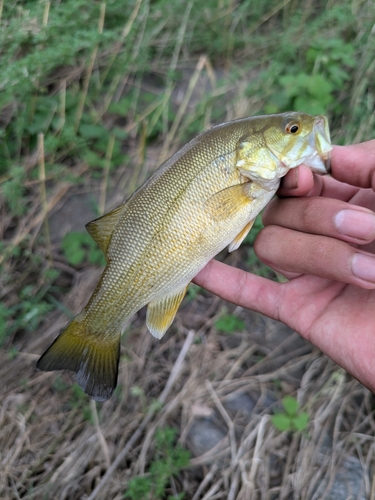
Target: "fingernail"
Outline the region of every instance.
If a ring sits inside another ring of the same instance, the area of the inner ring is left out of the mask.
[[[352,259],[351,266],[353,274],[357,277],[363,280],[370,282],[375,283],[375,257],[359,253],[355,253]]]
[[[298,168],[294,168],[290,174],[285,178],[284,177],[283,187],[284,189],[291,190],[296,189],[298,186],[298,176],[299,178],[298,172]]]
[[[351,237],[364,240],[370,240],[375,234],[375,214],[365,212],[361,210],[356,210],[346,209],[337,213],[334,220],[335,225],[338,231],[342,234]]]

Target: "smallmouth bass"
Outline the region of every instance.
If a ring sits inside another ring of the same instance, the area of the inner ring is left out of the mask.
[[[75,370],[78,383],[88,395],[98,401],[108,400],[116,386],[122,328],[126,320],[144,306],[148,304],[146,322],[151,334],[160,339],[171,324],[184,297],[190,281],[212,258],[228,245],[230,251],[237,249],[251,228],[256,217],[272,198],[279,186],[280,180],[289,170],[303,163],[316,172],[328,173],[331,146],[327,119],[323,116],[313,116],[297,112],[246,118],[222,124],[200,134],[169,159],[124,203],[109,213],[87,224],[86,228],[105,254],[107,263],[100,280],[86,306],[68,325],[38,361],[37,368],[44,370]]]

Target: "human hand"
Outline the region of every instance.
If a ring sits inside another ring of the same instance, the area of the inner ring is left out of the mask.
[[[288,278],[289,282],[280,284],[251,274],[213,260],[194,278],[194,282],[227,300],[247,308],[255,310],[290,326],[349,372],[375,393],[375,151],[375,140],[351,146],[334,147],[331,160],[332,178],[313,175],[310,170],[302,166],[288,172],[278,194],[289,198],[274,199],[268,206],[262,219],[266,227],[259,233],[254,245],[255,251],[261,260]]]

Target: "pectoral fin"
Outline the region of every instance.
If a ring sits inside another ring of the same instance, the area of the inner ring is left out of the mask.
[[[228,248],[228,251],[231,252],[239,248],[239,247],[251,229],[254,223],[254,219],[253,219],[245,226],[231,243]]]
[[[249,182],[228,187],[212,196],[208,199],[205,206],[207,211],[214,220],[224,220],[233,217],[245,206],[252,202],[253,200],[248,194]]]
[[[155,301],[149,302],[147,310],[146,323],[148,328],[152,335],[158,339],[162,338],[173,321],[179,307],[186,293],[187,287],[187,286],[180,290]]]
[[[123,204],[103,216],[92,221],[86,224],[86,229],[91,236],[96,242],[106,256],[110,240],[116,225],[123,213],[126,208],[126,204]]]

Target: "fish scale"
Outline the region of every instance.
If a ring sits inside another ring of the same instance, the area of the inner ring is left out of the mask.
[[[124,203],[108,214],[88,224],[87,229],[106,255],[107,263],[100,280],[86,306],[70,323],[40,359],[37,365],[42,370],[70,369],[77,373],[77,381],[88,395],[99,401],[108,399],[116,386],[121,332],[126,321],[144,305],[148,305],[146,323],[151,333],[160,339],[172,323],[189,283],[208,261],[228,245],[230,251],[237,249],[250,229],[256,216],[272,198],[278,187],[282,176],[303,162],[315,170],[325,174],[331,148],[326,117],[291,112],[282,114],[247,118],[219,125],[199,135],[169,159]]]

